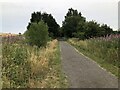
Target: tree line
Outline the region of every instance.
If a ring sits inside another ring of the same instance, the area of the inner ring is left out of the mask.
[[[31,45],[36,45],[40,47],[40,46],[45,45],[45,44],[49,38],[54,38],[63,37],[70,38],[74,37],[77,38],[82,39],[82,40],[91,38],[95,37],[99,37],[109,35],[118,32],[112,31],[114,30],[107,25],[108,24],[103,24],[101,25],[95,21],[87,21],[85,17],[83,16],[82,16],[81,12],[79,12],[76,10],[72,8],[70,8],[66,14],[64,21],[62,23],[62,27],[60,27],[58,23],[56,21],[54,17],[50,14],[43,12],[45,13],[38,12],[34,12],[31,14],[31,18],[29,23],[28,24],[27,29],[25,33],[25,35],[28,41]]]
[[[99,24],[95,21],[86,21],[86,18],[82,16],[81,12],[78,12],[78,11],[71,8],[68,10],[68,12],[65,17],[65,21],[64,19],[63,23],[61,31],[62,29],[62,36],[68,37],[72,38],[70,37],[75,37],[81,39],[86,39],[94,37],[99,37],[109,35],[113,33],[112,27],[111,29],[107,24],[103,24],[101,25]]]

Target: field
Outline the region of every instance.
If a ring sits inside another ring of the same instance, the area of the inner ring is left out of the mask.
[[[119,63],[118,50],[120,35],[116,35],[118,34],[114,35],[110,35],[105,37],[93,38],[85,40],[79,40],[75,38],[70,39],[67,41],[85,55],[89,57],[94,60],[103,67],[115,75],[118,76],[118,68],[120,64]]]
[[[16,35],[18,36],[9,36],[11,37],[6,36],[2,37],[2,43],[3,41],[2,48],[2,78],[3,84],[2,88],[63,88],[67,87],[67,81],[64,74],[62,73],[61,69],[60,54],[58,41],[56,39],[48,42],[46,47],[43,47],[39,48],[35,46],[30,46],[24,42],[24,40],[23,36],[22,36]]]

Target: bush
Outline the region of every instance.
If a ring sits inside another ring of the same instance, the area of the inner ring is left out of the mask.
[[[39,47],[41,46],[45,46],[47,44],[48,38],[48,26],[42,21],[41,21],[37,23],[31,23],[30,28],[25,32],[25,36],[27,40],[28,43],[33,46],[34,45],[35,45]]]

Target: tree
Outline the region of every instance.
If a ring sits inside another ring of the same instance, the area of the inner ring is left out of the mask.
[[[90,21],[86,23],[87,25],[86,31],[85,32],[85,36],[86,38],[90,38],[99,36],[100,24],[96,23],[98,22],[92,21]]]
[[[63,30],[66,37],[73,37],[73,33],[77,31],[77,27],[76,29],[78,22],[78,18],[76,17],[70,17],[66,18],[65,22],[63,24]]]
[[[104,36],[109,35],[113,33],[113,30],[106,24],[102,24],[101,27],[101,36]]]
[[[58,37],[59,35],[59,26],[56,21],[51,14],[43,13],[42,16],[43,22],[44,20],[45,24],[46,22],[49,28],[48,30],[49,32],[49,36],[54,37]]]
[[[81,12],[78,12],[78,11],[71,8],[69,9],[68,10],[68,11],[65,17],[65,20],[63,22],[61,31],[62,33],[62,37],[64,34],[64,36],[69,38],[74,37],[81,39],[86,39],[94,37],[98,37],[108,35],[113,33],[113,30],[108,26],[106,25],[108,24],[104,24],[100,26],[100,24],[96,23],[98,22],[92,21],[86,22],[86,18],[82,16]]]
[[[44,46],[45,46],[47,42],[48,38],[48,28],[47,24],[46,24],[42,21],[37,22],[39,23],[35,22],[31,23],[31,24],[29,28],[25,33],[25,37],[26,37],[28,43],[33,46],[34,45],[39,46],[37,47]]]
[[[51,37],[58,37],[59,35],[59,26],[56,21],[51,14],[48,14],[44,12],[44,13],[39,12],[36,12],[32,13],[31,17],[30,22],[27,27],[28,30],[32,22],[36,22],[37,23],[42,20],[48,25],[48,30],[50,38]]]
[[[22,35],[19,31],[19,36],[21,36]]]
[[[37,22],[37,24],[40,20],[41,21],[42,16],[41,12],[36,12],[32,13],[30,21],[33,22]]]
[[[71,8],[68,10],[68,12],[65,17],[65,21],[64,19],[62,27],[65,37],[75,37],[73,36],[77,34],[74,34],[78,32],[78,24],[81,22],[85,22],[86,21],[84,17],[83,18],[81,13],[78,13],[78,11]]]

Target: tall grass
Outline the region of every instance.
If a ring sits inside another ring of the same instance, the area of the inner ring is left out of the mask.
[[[107,70],[111,72],[117,76],[118,76],[118,66],[120,63],[119,64],[118,53],[118,42],[120,38],[120,35],[112,35],[105,37],[93,38],[86,40],[82,41],[84,40],[80,40],[73,38],[75,39],[69,39],[68,41],[74,46],[81,52],[87,56],[91,58],[97,62],[103,67],[107,69]]]
[[[67,82],[63,75],[61,71],[60,58],[59,48],[58,41],[56,40],[49,41],[46,47],[37,48],[39,47],[35,47],[37,46],[32,47],[28,45],[20,43],[22,42],[13,43],[12,40],[9,43],[5,42],[3,43],[2,50],[2,74],[3,88],[54,88],[67,87]]]

